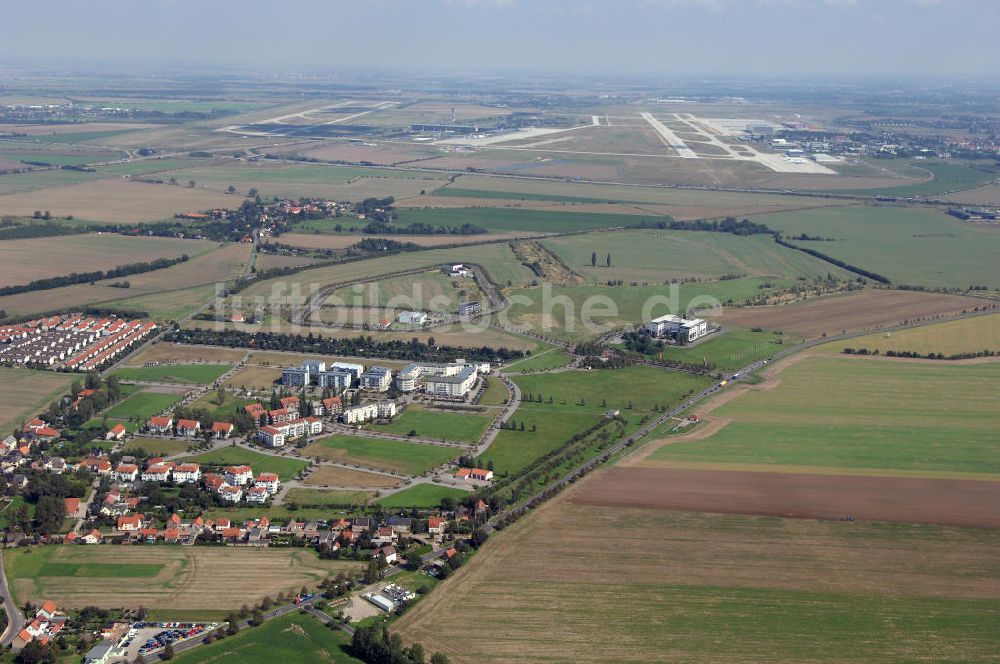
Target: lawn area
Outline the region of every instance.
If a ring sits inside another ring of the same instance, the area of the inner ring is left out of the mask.
[[[957,320],[902,330],[890,333],[874,334],[831,343],[822,347],[839,353],[846,347],[857,349],[879,350],[883,354],[890,350],[898,352],[910,351],[922,354],[941,353],[946,356],[964,353],[971,353],[991,350],[1000,353],[1000,313]]]
[[[114,370],[112,374],[124,381],[132,381],[205,385],[213,382],[230,369],[231,365],[221,364],[182,364],[150,367],[127,367]]]
[[[53,555],[60,549],[56,547],[39,547],[22,552],[20,551],[6,567],[6,571],[16,578],[41,577],[83,577],[106,578],[149,578],[157,576],[163,568],[163,564],[147,563],[109,564],[87,560],[82,562],[65,562],[66,556]]]
[[[836,190],[837,193],[859,195],[886,195],[899,197],[924,196],[970,188],[987,183],[998,176],[998,172],[987,168],[970,166],[965,164],[941,161],[918,161],[910,164],[920,169],[929,171],[934,175],[931,180],[914,184],[876,189],[844,190]]]
[[[353,287],[337,289],[326,301],[327,305],[339,304],[339,306],[388,308],[433,312],[452,313],[456,312],[461,296],[470,301],[483,301],[484,296],[472,278],[452,278],[439,269],[429,272],[373,282],[363,285],[359,292]]]
[[[895,283],[966,288],[973,284],[1000,289],[1000,261],[995,260],[1000,251],[1000,235],[993,229],[974,226],[932,209],[885,206],[867,206],[817,209],[756,216],[752,220],[783,231],[790,238],[802,233],[834,239],[828,242],[815,242],[791,240],[793,244],[818,251],[851,264],[885,276]]]
[[[966,365],[820,356],[815,356],[790,364],[773,379],[781,381],[771,390],[751,390],[718,408],[713,415],[733,420],[708,439],[667,445],[655,451],[644,463],[653,465],[674,463],[749,464],[766,468],[777,466],[834,469],[839,473],[938,475],[972,473],[995,477],[1000,471],[1000,410],[996,409],[995,388],[1000,378],[1000,363]]]
[[[459,456],[460,450],[448,447],[344,435],[338,435],[320,440],[303,450],[303,455],[349,464],[371,467],[413,476],[419,475]]]
[[[991,628],[1000,613],[1000,588],[995,560],[1000,531],[874,523],[778,519],[576,504],[572,489],[493,537],[486,548],[399,620],[396,629],[405,641],[419,638],[427,649],[476,662],[540,661],[555,662],[898,662],[914,660],[984,662],[1000,648],[1000,633]],[[595,533],[615,533],[615,537],[594,537]]]
[[[480,406],[494,407],[503,405],[509,400],[510,394],[508,389],[499,377],[495,376],[486,376],[487,386],[479,402]]]
[[[190,404],[191,409],[203,409],[208,412],[209,418],[213,421],[221,421],[232,422],[235,415],[238,411],[242,410],[245,405],[256,402],[256,400],[236,396],[232,393],[226,392],[223,404],[220,406],[217,401],[217,395],[216,391],[211,391]],[[237,374],[238,377],[243,374]]]
[[[14,496],[13,498],[5,499],[0,503],[0,528],[5,529],[9,529],[13,528],[12,522],[13,516],[19,507],[23,505],[27,506],[28,510],[28,515],[33,519],[35,510],[35,504],[26,502],[22,496]]]
[[[293,488],[288,490],[284,502],[304,505],[328,507],[339,507],[345,505],[365,505],[374,494],[366,491],[329,490]]]
[[[561,258],[572,269],[595,283],[604,283],[615,279],[644,282],[695,277],[704,279],[733,274],[744,274],[750,276],[772,276],[781,278],[824,277],[829,273],[846,278],[849,273],[821,260],[775,243],[770,236],[760,235],[742,237],[725,233],[663,230],[631,230],[611,233],[571,235],[542,240],[543,244]],[[605,266],[608,253],[613,258],[611,267]],[[591,266],[593,254],[597,255],[597,266]]]
[[[786,347],[802,342],[801,337],[790,335],[780,335],[764,332],[755,332],[741,328],[727,328],[693,347],[664,346],[662,351],[652,355],[661,359],[699,365],[706,361],[710,367],[726,371],[735,371],[757,360],[767,358]]]
[[[181,398],[180,394],[160,393],[145,391],[141,391],[133,394],[106,411],[104,417],[110,420],[127,420],[134,418],[143,421],[167,409]]]
[[[5,436],[14,428],[31,419],[40,411],[44,410],[52,400],[58,399],[68,392],[73,379],[72,375],[48,371],[33,370],[18,368],[0,367],[0,423],[0,429]]]
[[[401,435],[408,435],[410,431],[415,431],[418,437],[447,440],[472,443],[478,441],[490,423],[491,419],[472,413],[468,414],[436,410],[428,410],[418,405],[410,405],[401,416],[386,425],[371,425],[370,429]]]
[[[441,500],[447,497],[457,501],[469,493],[459,489],[431,484],[418,484],[386,497],[380,499],[376,502],[384,508],[433,508],[440,505]]]
[[[301,615],[294,612],[266,622],[262,626],[245,629],[236,635],[178,656],[173,660],[181,664],[269,664],[282,661],[300,664],[362,664],[362,660],[352,657],[348,652],[351,637],[339,630],[331,630],[312,615]]]
[[[758,278],[747,278],[712,282],[639,286],[624,285],[620,286],[594,285],[590,286],[517,289],[511,292],[510,320],[514,325],[525,326],[538,333],[573,342],[580,342],[606,331],[595,326],[617,327],[638,323],[646,317],[650,318],[669,313],[683,314],[689,307],[740,304],[771,289],[792,284],[784,281]],[[590,331],[584,326],[584,314],[591,320]]]
[[[539,371],[545,371],[564,366],[569,363],[570,359],[568,354],[562,347],[549,344],[540,344],[539,348],[529,357],[514,361],[504,367],[504,372],[518,372],[527,373]]]
[[[522,390],[523,401],[510,419],[519,425],[523,422],[526,430],[503,430],[483,456],[483,463],[493,462],[497,474],[518,473],[543,455],[561,446],[572,436],[598,423],[606,410],[618,409],[633,428],[641,418],[656,413],[652,408],[676,405],[687,393],[700,391],[710,383],[710,379],[689,374],[639,366],[613,370],[573,371],[556,374],[539,374],[519,376],[513,378]],[[541,395],[543,402],[532,401]]]
[[[148,456],[169,456],[181,453],[186,452],[191,445],[198,441],[149,438],[136,437],[125,443],[124,448],[126,452],[133,450],[140,450]]]
[[[204,465],[212,466],[249,465],[253,468],[254,473],[269,472],[277,473],[282,481],[290,480],[309,464],[304,461],[292,458],[279,457],[260,453],[241,447],[231,446],[214,450],[187,458],[185,461],[194,462]]]

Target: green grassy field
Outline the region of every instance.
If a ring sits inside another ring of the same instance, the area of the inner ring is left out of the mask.
[[[362,664],[362,661],[351,656],[348,651],[350,637],[340,630],[331,630],[313,616],[292,613],[266,622],[259,627],[245,629],[236,635],[178,656],[173,660],[181,664],[269,664],[280,661],[293,662],[300,664]]]
[[[718,333],[693,347],[681,347],[665,346],[661,353],[653,354],[654,358],[699,365],[707,362],[710,367],[726,371],[737,370],[757,360],[766,358],[787,347],[801,342],[801,337],[786,335],[779,336],[771,333],[752,331],[740,328],[726,328],[724,332]]]
[[[82,577],[105,578],[146,578],[155,577],[163,568],[162,564],[131,563],[127,564],[105,564],[93,562],[55,562],[51,560],[58,547],[40,547],[17,553],[6,567],[7,572],[16,578],[39,577]]]
[[[252,467],[255,475],[264,472],[272,472],[277,473],[282,481],[290,480],[309,464],[304,461],[292,458],[278,457],[260,453],[240,447],[231,446],[217,449],[187,458],[186,461],[199,463],[203,465],[224,466],[246,464]]]
[[[757,216],[753,220],[784,231],[788,238],[802,233],[835,239],[829,242],[791,241],[796,244],[825,254],[887,277],[895,283],[966,288],[973,284],[1000,288],[1000,261],[995,260],[1000,250],[1000,235],[992,229],[977,227],[931,209],[882,206],[819,209]]]
[[[1000,415],[993,395],[1000,376],[1000,363],[968,365],[928,364],[834,357],[809,357],[780,372],[780,384],[772,390],[749,392],[715,410],[715,415],[733,420],[709,439],[665,445],[650,456],[648,462],[697,462],[826,468],[844,472],[877,470],[889,474],[1000,473]]]
[[[167,456],[182,453],[187,451],[194,441],[165,439],[143,438],[137,438],[132,439],[125,443],[124,447],[125,451],[134,450],[140,450],[148,456]]]
[[[292,503],[300,505],[335,507],[346,505],[365,505],[371,498],[374,493],[365,491],[327,490],[296,488],[288,489],[285,499],[285,504]]]
[[[445,274],[440,269],[422,274],[411,275],[364,284],[360,293],[353,287],[338,289],[325,301],[327,305],[337,303],[349,307],[391,307],[396,309],[454,313],[462,296],[469,301],[482,301],[484,296],[472,278],[453,278]]]
[[[830,273],[838,277],[847,277],[849,273],[821,260],[776,244],[770,236],[759,235],[743,237],[725,233],[659,230],[634,230],[621,232],[565,236],[542,240],[543,244],[561,258],[572,269],[597,284],[616,279],[644,282],[694,277],[709,278],[732,274],[788,278],[825,276]],[[605,266],[608,253],[612,258],[612,267]],[[591,266],[593,254],[597,255],[597,266]]]
[[[507,388],[499,378],[495,376],[490,376],[486,378],[487,382],[487,386],[485,391],[480,399],[479,404],[487,407],[501,406],[509,400],[510,394]]]
[[[539,371],[544,371],[564,366],[569,363],[570,359],[569,355],[562,347],[549,344],[541,344],[539,348],[529,357],[514,361],[504,367],[504,371],[520,372],[527,373]]]
[[[179,400],[181,395],[157,393],[146,391],[140,391],[130,396],[106,411],[104,417],[110,420],[127,420],[131,418],[137,418],[141,420],[145,420],[167,409]]]
[[[659,215],[651,214],[647,217],[627,214],[607,214],[587,212],[558,212],[512,208],[484,208],[416,208],[400,210],[399,223],[404,225],[419,222],[433,225],[460,226],[467,223],[483,227],[492,232],[527,231],[546,232],[567,232],[638,225],[643,219],[659,219]]]
[[[412,429],[418,437],[465,442],[477,442],[489,424],[490,419],[473,413],[468,414],[425,409],[418,405],[410,405],[402,415],[386,425],[371,425],[373,430],[407,436]]]
[[[537,374],[514,377],[524,399],[510,420],[525,423],[525,431],[502,430],[483,456],[483,463],[493,462],[498,474],[519,472],[543,455],[563,445],[569,437],[598,423],[605,412],[617,408],[632,427],[637,426],[640,419],[655,413],[653,407],[673,406],[690,391],[698,392],[712,382],[709,378],[639,366],[615,370],[573,371],[556,374]],[[537,398],[540,393],[544,402],[528,401],[529,397]]]
[[[753,278],[698,283],[670,284],[643,286],[590,286],[517,289],[510,293],[512,304],[508,312],[511,322],[516,325],[525,325],[537,333],[578,343],[599,334],[603,331],[585,329],[583,315],[587,312],[595,326],[608,325],[615,327],[639,323],[646,316],[653,317],[669,313],[683,314],[688,308],[717,303],[723,305],[736,304],[792,282]]]
[[[58,143],[71,144],[115,137],[137,131],[136,129],[122,129],[120,130],[110,130],[83,132],[71,132],[45,135],[41,134],[31,136],[28,140],[37,142],[48,143]]]
[[[926,196],[951,191],[966,189],[984,184],[998,177],[999,172],[981,167],[975,167],[960,163],[937,161],[915,161],[909,163],[918,169],[930,171],[934,178],[928,181],[909,185],[876,189],[846,190],[837,190],[838,193],[858,195],[886,195],[899,197]]]
[[[376,502],[384,508],[433,508],[438,506],[443,498],[451,498],[457,501],[469,493],[455,488],[430,484],[419,484],[380,499]]]
[[[479,189],[469,189],[451,186],[446,186],[431,192],[434,196],[512,200],[550,201],[565,202],[596,203],[630,202],[627,197],[604,199],[578,196],[524,192],[494,191]]]
[[[460,455],[460,450],[448,447],[343,435],[337,435],[316,442],[304,450],[304,454],[350,464],[355,464],[394,471],[409,475],[419,475]]]
[[[99,179],[100,175],[81,171],[59,170],[46,170],[25,173],[9,174],[0,175],[0,195],[42,189],[47,187],[71,185]]]
[[[124,381],[133,381],[205,385],[213,382],[230,369],[230,365],[193,364],[187,365],[175,365],[148,367],[127,367],[114,370],[112,374]]]

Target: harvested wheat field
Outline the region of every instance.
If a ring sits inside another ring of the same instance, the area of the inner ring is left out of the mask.
[[[985,300],[960,296],[921,292],[874,289],[852,294],[828,296],[784,305],[726,309],[719,321],[724,324],[750,328],[762,328],[766,330],[780,330],[809,338],[870,329],[874,330],[903,323],[928,322],[938,318],[957,314],[991,304]]]
[[[128,223],[169,219],[178,213],[193,212],[219,207],[238,207],[241,198],[201,188],[146,183],[121,179],[111,179],[61,187],[52,187],[39,191],[16,193],[0,197],[0,215],[29,216],[41,207],[50,211],[54,217],[73,215],[76,219],[102,222]]]
[[[127,360],[127,366],[141,366],[146,363],[156,362],[199,363],[233,363],[243,358],[246,352],[240,349],[214,347],[196,346],[165,342],[156,342],[146,347],[139,353]]]
[[[573,500],[581,504],[683,510],[796,518],[840,519],[850,515],[862,520],[991,528],[1000,528],[1000,513],[995,509],[1000,502],[1000,482],[968,480],[830,475],[811,473],[718,471],[683,468],[619,468],[611,468],[578,492]]]
[[[144,546],[109,546],[79,546],[20,549],[5,554],[5,568],[18,601],[39,604],[45,600],[52,600],[62,607],[136,608],[141,607],[174,610],[226,610],[257,602],[265,596],[299,589],[303,585],[314,586],[329,574],[358,568],[356,564],[321,560],[311,550],[218,547]]]
[[[73,272],[89,272],[110,269],[121,265],[150,261],[160,258],[177,258],[184,254],[195,256],[210,250],[215,244],[206,241],[153,237],[133,237],[114,234],[93,234],[11,240],[0,243],[0,286],[24,284],[37,279],[66,275]]]
[[[1000,616],[1000,577],[995,564],[1000,531],[871,523],[783,519],[581,504],[576,498],[593,480],[589,478],[508,528],[496,534],[474,558],[400,619],[396,629],[406,642],[418,640],[429,650],[442,650],[455,662],[885,662],[925,660],[981,661],[1000,646],[1000,634],[990,627]]]
[[[333,466],[322,466],[307,477],[302,483],[309,485],[343,488],[392,488],[400,485],[400,480],[393,477]]]

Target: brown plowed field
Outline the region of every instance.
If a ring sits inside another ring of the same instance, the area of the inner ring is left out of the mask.
[[[892,326],[907,321],[930,321],[938,317],[956,314],[988,304],[985,300],[960,296],[910,291],[883,290],[879,289],[844,295],[831,296],[782,305],[725,310],[720,322],[728,325],[784,331],[808,337],[817,337],[825,333],[829,335]]]
[[[851,515],[862,520],[993,528],[1000,527],[1000,483],[984,481],[895,478],[758,472],[718,471],[657,468],[623,468],[615,467],[583,485],[572,500],[581,504],[680,510],[749,515],[765,515],[793,518],[839,519]]]

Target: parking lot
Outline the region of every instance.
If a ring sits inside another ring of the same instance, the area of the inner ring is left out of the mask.
[[[133,662],[140,655],[152,662],[150,654],[158,651],[169,644],[175,645],[180,642],[204,637],[207,633],[218,627],[218,623],[138,623],[134,624],[115,650],[116,656],[109,661],[122,661]]]

